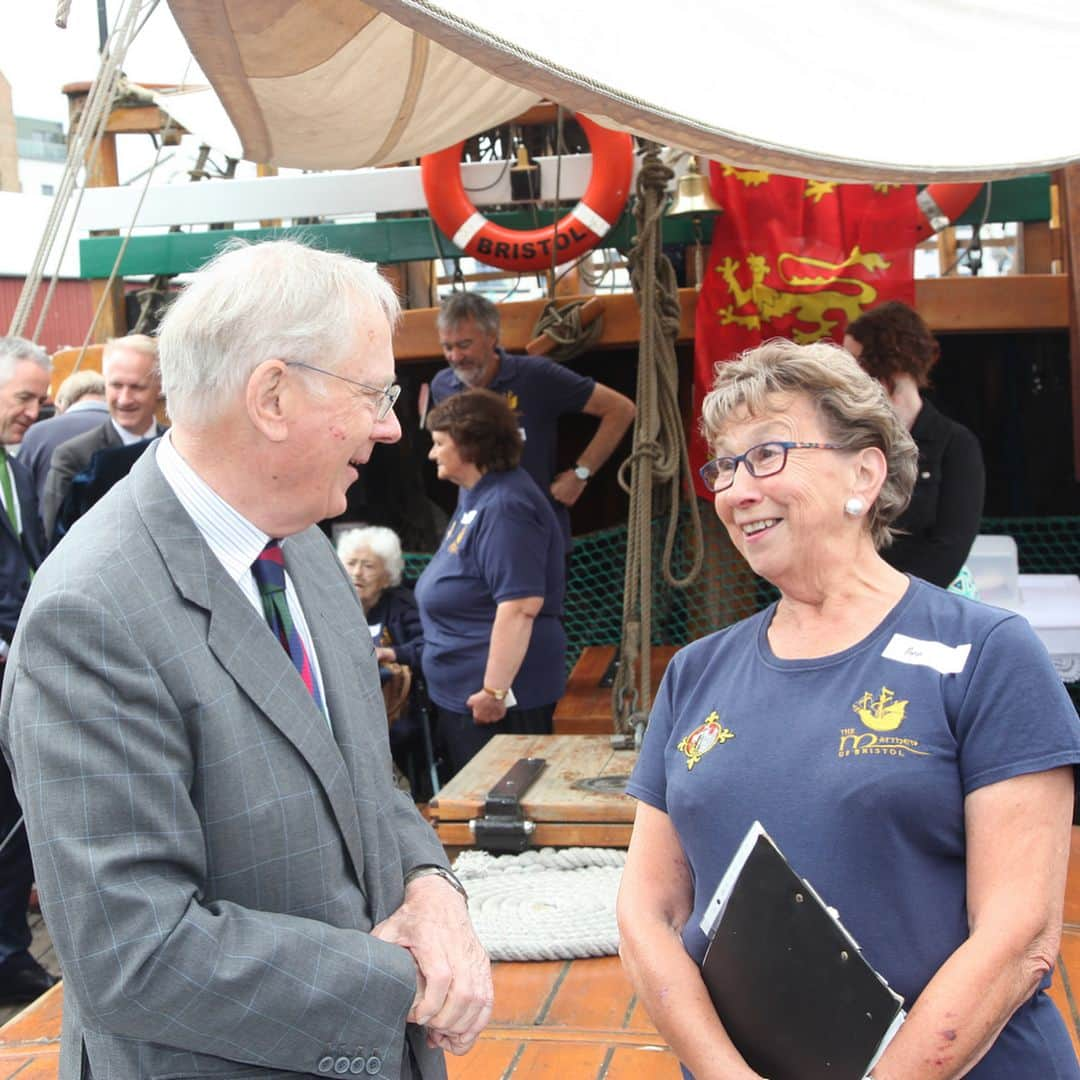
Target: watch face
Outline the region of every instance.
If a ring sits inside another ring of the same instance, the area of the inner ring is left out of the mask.
[[[574,470],[575,475],[581,480],[586,481],[590,478],[591,474],[590,470],[584,466],[577,466]]]

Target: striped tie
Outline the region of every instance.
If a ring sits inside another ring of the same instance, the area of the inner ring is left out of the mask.
[[[322,702],[312,666],[301,636],[294,623],[287,604],[283,555],[277,540],[271,540],[253,563],[251,569],[258,587],[266,619],[272,631],[276,634],[292,661],[318,707],[322,710]]]

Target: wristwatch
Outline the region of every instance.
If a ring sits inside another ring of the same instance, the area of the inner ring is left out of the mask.
[[[577,478],[584,482],[588,481],[592,475],[592,471],[585,465],[578,463],[573,470],[574,473]]]
[[[502,702],[507,696],[510,690],[506,689],[495,689],[487,686],[482,687],[483,692],[491,696],[497,701]]]
[[[425,864],[414,868],[405,875],[404,881],[405,887],[417,878],[430,875],[439,876],[449,884],[468,902],[468,896],[466,890],[453,872],[443,867],[433,864]]]

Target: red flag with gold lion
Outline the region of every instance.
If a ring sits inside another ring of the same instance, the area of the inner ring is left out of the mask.
[[[714,365],[772,337],[786,337],[803,344],[827,339],[841,343],[846,325],[870,308],[893,298],[911,304],[914,298],[914,246],[932,231],[916,200],[916,186],[892,184],[844,184],[789,177],[711,163],[712,191],[723,209],[716,222],[696,315],[695,379],[695,416],[699,416],[701,400],[712,384]],[[707,449],[696,429],[690,444],[695,469],[708,459]],[[702,497],[711,497],[699,486]]]

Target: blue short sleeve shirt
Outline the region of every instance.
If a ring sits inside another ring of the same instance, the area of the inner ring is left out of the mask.
[[[424,639],[423,670],[431,698],[443,709],[466,714],[466,699],[482,687],[497,605],[504,601],[540,596],[545,599],[540,613],[533,621],[528,650],[512,687],[520,709],[546,706],[559,700],[565,689],[565,634],[562,622],[565,577],[562,538],[549,503],[526,472],[519,468],[485,475],[472,489],[462,489],[458,507],[438,551],[417,581],[415,595],[420,611]]]
[[[838,913],[869,961],[911,1005],[940,966],[967,938],[964,800],[973,790],[1012,777],[1080,762],[1080,722],[1042,644],[1022,617],[959,597],[911,577],[905,595],[871,636],[840,654],[806,660],[782,660],[773,654],[766,636],[773,608],[680,650],[672,661],[659,691],[629,793],[671,816],[695,878],[694,911],[682,935],[689,953],[700,963],[707,944],[698,922],[740,840],[755,819],[759,819],[795,868]],[[989,1053],[968,1075],[986,1080],[1027,1076],[1080,1077],[1065,1027],[1050,999],[1041,990],[1015,1014]]]
[[[560,416],[582,412],[595,387],[595,380],[545,358],[512,354],[498,347],[499,369],[488,389],[505,396],[518,417],[524,441],[521,466],[533,478],[552,504],[568,550],[570,542],[569,512],[566,507],[550,499],[549,488],[556,471],[557,455],[557,423]],[[451,395],[467,389],[448,366],[437,374],[431,384],[432,400],[437,404]]]

